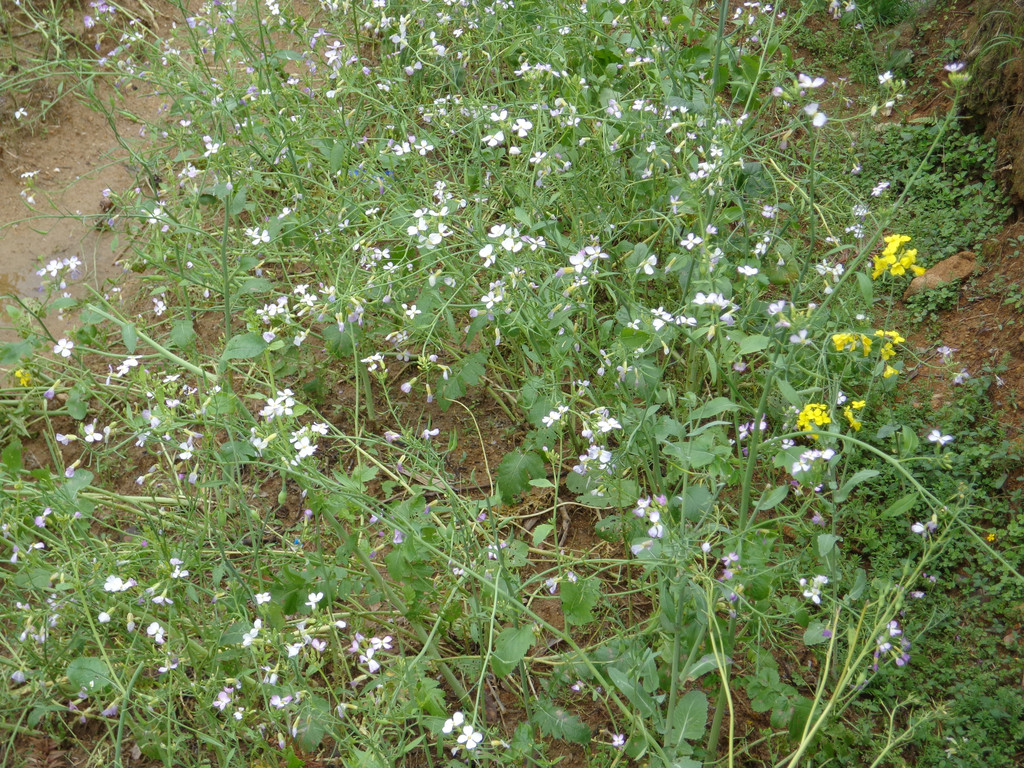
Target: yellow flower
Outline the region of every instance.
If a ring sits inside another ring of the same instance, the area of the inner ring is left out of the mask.
[[[987,534],[986,539],[989,542],[993,542],[996,540],[996,536],[994,533],[991,533]]]
[[[13,373],[18,379],[22,386],[27,386],[31,380],[31,376],[29,372],[23,369],[18,369]]]
[[[909,270],[916,275],[924,274],[924,269],[916,265],[916,256],[918,252],[916,249],[901,250],[905,244],[911,240],[910,236],[896,234],[885,237],[886,246],[880,256],[874,257],[874,266],[872,272],[872,279],[878,279],[887,271],[894,276],[903,276]]]
[[[809,403],[803,407],[797,418],[797,427],[802,431],[809,431],[813,430],[815,426],[821,427],[831,423],[831,419],[828,413],[827,406],[822,403]]]
[[[856,350],[858,341],[856,335],[849,333],[837,333],[832,335],[832,340],[835,346],[836,351]]]
[[[850,425],[855,431],[859,431],[862,427],[862,422],[857,419],[855,415],[855,411],[863,409],[866,404],[866,400],[851,401],[844,409],[844,415],[847,419]]]
[[[883,374],[883,378],[888,378],[894,375],[898,375],[899,371],[890,365],[886,365]]]
[[[886,251],[890,251],[895,252],[903,245],[913,239],[909,236],[898,234],[883,237],[885,243],[887,244]]]
[[[835,347],[836,351],[854,351],[858,348],[858,344],[862,345],[864,355],[867,356],[870,352],[873,342],[871,338],[863,334],[857,334],[846,332],[833,334],[832,341]]]
[[[893,343],[902,343],[907,340],[896,331],[877,330],[874,336],[890,338]]]

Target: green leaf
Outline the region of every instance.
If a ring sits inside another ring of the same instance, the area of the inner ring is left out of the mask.
[[[234,295],[238,296],[259,293],[267,293],[274,290],[274,283],[265,277],[252,277],[242,281]]]
[[[324,699],[315,695],[304,708],[303,712],[297,719],[293,727],[293,734],[296,742],[303,751],[310,753],[315,751],[322,741],[326,733],[326,723],[330,717],[327,713],[329,710]]]
[[[833,498],[836,503],[841,503],[845,501],[856,486],[863,482],[881,474],[878,470],[870,469],[864,469],[856,473],[844,483],[840,489],[835,493]]]
[[[831,554],[834,549],[836,544],[840,541],[840,537],[832,534],[820,534],[817,538],[818,551],[820,558],[824,560]]]
[[[591,736],[590,729],[575,715],[569,713],[561,707],[557,707],[550,702],[541,700],[535,703],[530,719],[539,729],[543,735],[583,745],[589,743]]]
[[[121,333],[123,342],[129,355],[133,355],[136,349],[138,340],[138,334],[133,324],[127,323],[121,324]]]
[[[507,454],[502,460],[497,471],[497,486],[503,500],[507,503],[511,502],[516,495],[526,491],[530,486],[528,482],[545,476],[544,462],[539,454],[532,452],[523,452],[516,450]]]
[[[825,633],[829,628],[819,620],[812,620],[804,632],[803,641],[805,645],[810,646],[821,644],[825,642],[829,639]]]
[[[494,671],[499,677],[503,677],[512,672],[530,649],[535,644],[535,636],[531,627],[525,626],[517,628],[510,627],[503,630],[496,640],[494,653],[491,658],[491,665]]]
[[[333,176],[340,170],[345,163],[346,147],[346,142],[339,141],[335,143],[330,152],[329,159],[329,164],[330,174]]]
[[[727,411],[735,411],[740,407],[725,397],[716,397],[691,412],[689,416],[689,421],[696,421],[712,417]]]
[[[32,343],[28,340],[22,340],[22,341],[10,343],[0,346],[0,365],[12,365],[31,355],[34,348]]]
[[[777,385],[782,396],[791,404],[797,406],[802,406],[802,399],[798,393],[786,379],[782,377],[778,377],[776,380]]]
[[[718,668],[718,662],[713,654],[705,654],[690,667],[685,671],[686,677],[686,681],[692,681],[698,679],[709,672]],[[731,665],[731,660],[726,659],[726,666]]]
[[[623,671],[616,667],[610,667],[607,674],[615,685],[643,717],[652,717],[657,711],[655,700],[639,684],[637,676]]]
[[[229,204],[228,210],[231,216],[236,216],[242,212],[246,208],[247,188],[243,186],[235,195],[233,195]]]
[[[458,375],[464,384],[468,386],[476,385],[481,377],[486,373],[486,367],[487,355],[482,352],[478,352],[463,359],[460,366]]]
[[[873,285],[871,280],[867,273],[863,272],[857,272],[857,279],[862,298],[869,307],[873,302]]]
[[[192,321],[188,319],[179,319],[174,322],[170,331],[170,339],[174,346],[179,348],[186,347],[195,337]]]
[[[794,741],[798,741],[802,737],[805,727],[813,708],[813,702],[805,697],[798,697],[793,704],[793,711],[789,725],[789,736]]]
[[[71,661],[67,668],[66,673],[69,682],[74,689],[79,690],[83,689],[90,695],[103,691],[111,687],[113,683],[106,663],[102,658],[82,656]]]
[[[855,575],[854,584],[846,598],[850,600],[856,600],[860,598],[866,589],[868,584],[866,571],[862,568],[858,568]]]
[[[674,734],[677,739],[697,740],[703,736],[705,730],[708,712],[708,702],[705,692],[697,690],[691,690],[678,700],[674,710],[671,714],[671,720]]]
[[[887,508],[883,514],[883,518],[895,518],[903,515],[915,506],[918,499],[918,493],[915,491],[907,494],[896,501]]]
[[[760,334],[757,334],[746,337],[739,345],[739,355],[747,355],[762,351],[767,348],[770,340],[766,337]]]
[[[267,348],[267,344],[260,335],[252,333],[233,336],[228,342],[220,358],[222,371],[227,360],[234,359],[248,359],[258,356]]]
[[[784,485],[773,488],[769,491],[765,492],[755,506],[755,510],[762,511],[772,509],[785,499],[789,490],[789,486]]]
[[[592,579],[582,579],[575,582],[565,580],[561,582],[561,596],[563,612],[566,624],[584,624],[594,620],[592,610],[601,595],[597,580]]]
[[[3,450],[2,454],[0,454],[0,461],[12,474],[17,472],[22,469],[22,443],[18,438],[14,438]]]
[[[550,524],[542,524],[537,526],[532,535],[533,544],[536,548],[541,544],[550,532],[554,530],[554,525]]]

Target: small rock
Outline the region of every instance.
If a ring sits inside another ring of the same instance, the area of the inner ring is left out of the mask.
[[[914,278],[904,293],[904,300],[912,296],[970,276],[976,269],[975,253],[970,251],[962,251],[935,264],[922,275]]]

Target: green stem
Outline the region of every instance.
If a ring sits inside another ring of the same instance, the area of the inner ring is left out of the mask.
[[[179,366],[189,371],[206,382],[215,384],[219,380],[219,376],[185,360],[164,347],[136,327],[132,326],[137,337],[149,345],[162,356]],[[123,330],[130,325],[127,321],[121,319],[107,312],[94,304],[89,304],[86,308],[115,324]]]

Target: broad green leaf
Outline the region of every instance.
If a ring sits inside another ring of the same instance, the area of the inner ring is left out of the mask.
[[[764,493],[756,505],[756,510],[761,511],[772,509],[785,499],[789,490],[788,486],[778,486]]]
[[[530,649],[535,644],[535,636],[531,627],[524,626],[517,628],[508,627],[501,632],[496,640],[494,653],[491,658],[491,665],[497,675],[501,677],[505,676],[512,672]]]
[[[698,690],[691,690],[678,700],[671,716],[673,731],[677,739],[697,740],[703,736],[705,730],[708,712],[708,702],[705,692]]]
[[[803,638],[804,645],[811,646],[821,644],[827,641],[830,637],[826,634],[828,627],[820,621],[816,620],[812,620],[805,631]]]
[[[915,491],[907,494],[891,504],[883,513],[883,517],[888,518],[895,518],[903,515],[914,507],[918,500],[918,493]]]
[[[643,717],[652,717],[657,710],[655,700],[640,686],[636,675],[627,673],[616,667],[610,667],[607,672],[612,681],[619,690]]]
[[[242,281],[235,293],[236,296],[258,293],[266,293],[274,290],[274,283],[265,277],[252,277]]]
[[[138,340],[138,334],[133,324],[127,323],[121,324],[121,333],[123,342],[129,355],[133,355],[136,349]]]
[[[101,692],[112,686],[112,682],[109,669],[105,661],[101,658],[82,656],[71,661],[66,670],[68,680],[72,687],[78,690],[84,689],[89,695]]]
[[[174,322],[171,328],[170,334],[170,338],[174,346],[179,348],[186,347],[195,337],[192,321],[186,318],[182,318]]]
[[[746,355],[762,351],[767,348],[770,340],[766,337],[760,334],[756,334],[746,337],[739,345],[739,354]]]
[[[17,342],[13,342],[0,346],[0,365],[12,365],[20,361],[21,359],[29,357],[32,353],[34,348],[33,344],[28,340],[25,340]]]
[[[592,579],[585,579],[572,582],[564,579],[561,583],[561,595],[563,612],[566,624],[584,624],[594,620],[592,611],[600,595],[599,581]]]
[[[820,558],[824,559],[832,553],[836,544],[840,541],[840,537],[832,534],[820,534],[817,538],[818,553]]]
[[[803,406],[802,398],[787,380],[783,377],[777,377],[776,383],[782,396],[792,405],[799,406]]]
[[[346,142],[339,141],[335,143],[330,152],[329,161],[329,167],[332,177],[344,166],[346,151]]]
[[[507,454],[502,460],[497,471],[497,485],[502,498],[506,503],[511,502],[515,496],[528,490],[530,481],[546,476],[543,460],[539,454],[531,452],[523,452],[516,450]]]
[[[813,708],[813,702],[805,697],[800,696],[793,703],[793,711],[789,725],[789,736],[794,741],[798,741],[802,736],[807,722]]]
[[[247,188],[243,186],[237,193],[232,196],[228,209],[231,216],[237,216],[246,208]]]
[[[532,535],[533,545],[537,548],[544,540],[554,529],[554,525],[550,524],[542,524],[537,526]]]
[[[22,443],[16,436],[3,450],[0,456],[0,462],[12,473],[16,473],[22,469]]]
[[[556,706],[549,701],[541,700],[536,702],[530,719],[539,729],[543,735],[583,745],[589,743],[591,736],[590,729],[575,715],[571,714],[561,707]]]
[[[879,475],[880,471],[872,469],[865,469],[859,471],[847,480],[833,496],[835,503],[842,503],[847,499],[856,486],[863,482]]]
[[[862,568],[857,568],[854,583],[846,599],[855,600],[860,598],[866,589],[868,584],[866,571]]]
[[[693,410],[689,415],[689,421],[696,421],[712,417],[727,411],[735,411],[740,407],[725,397],[716,397],[699,407]]]
[[[248,359],[258,356],[267,348],[267,344],[260,335],[252,333],[233,336],[228,342],[220,357],[222,366],[230,359]]]

